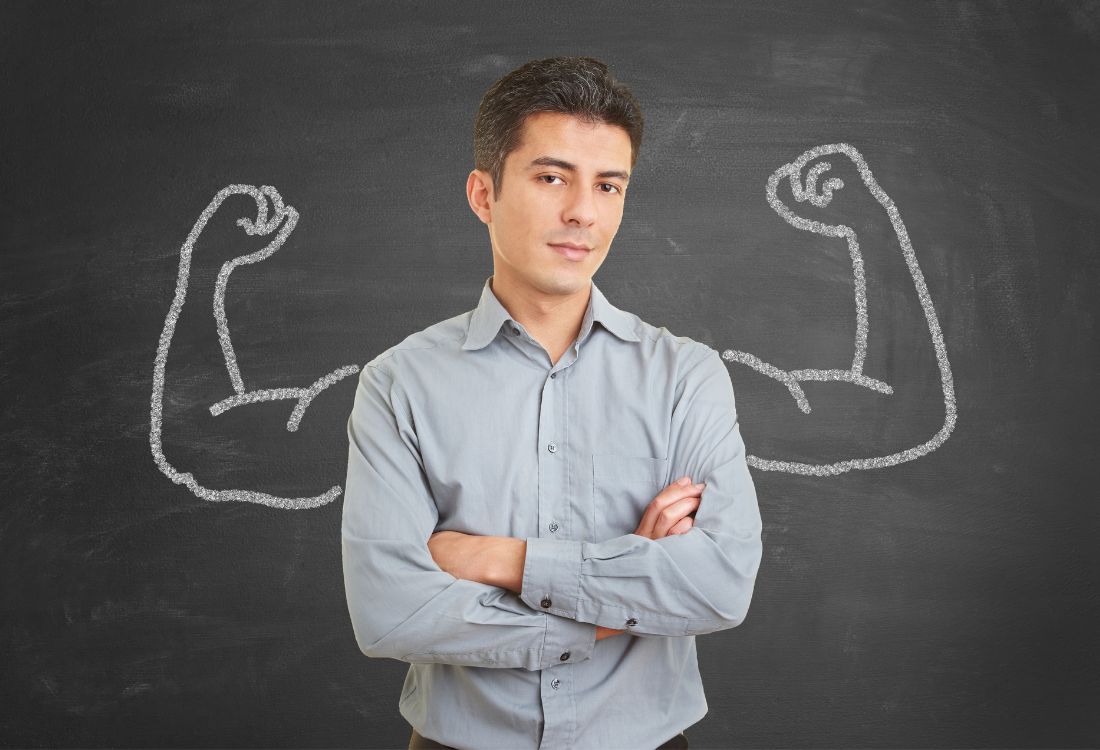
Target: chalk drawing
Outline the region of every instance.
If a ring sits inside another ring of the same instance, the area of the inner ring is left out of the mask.
[[[893,201],[878,184],[860,153],[846,142],[818,146],[806,151],[793,161],[780,167],[767,180],[766,195],[769,204],[787,223],[799,229],[830,237],[845,237],[853,267],[856,315],[855,350],[850,368],[845,370],[803,369],[787,371],[770,364],[747,352],[727,350],[720,355],[726,360],[746,365],[782,383],[788,390],[802,413],[810,413],[811,407],[800,385],[802,381],[831,381],[846,382],[885,394],[893,394],[893,388],[883,381],[865,375],[863,371],[866,353],[869,326],[863,261],[856,232],[846,225],[831,225],[799,216],[777,197],[776,190],[781,180],[787,176],[795,200],[800,203],[808,202],[819,209],[828,206],[835,192],[845,187],[842,179],[833,177],[818,185],[819,178],[832,167],[828,161],[817,162],[806,172],[803,184],[802,170],[812,159],[831,154],[843,155],[854,163],[866,187],[887,213],[900,244],[927,322],[939,368],[945,411],[944,425],[928,440],[905,450],[882,456],[848,459],[826,464],[814,464],[747,456],[747,463],[757,469],[818,476],[834,475],[848,471],[887,467],[916,459],[938,448],[953,431],[956,421],[956,405],[952,375],[942,335],[934,307],[903,222]]]
[[[198,218],[180,251],[180,261],[174,298],[163,328],[156,355],[151,403],[150,445],[156,465],[173,482],[186,485],[196,496],[206,500],[251,502],[284,509],[314,508],[331,502],[341,494],[342,487],[335,485],[322,494],[310,497],[287,498],[245,489],[210,489],[199,484],[190,473],[178,471],[165,458],[161,441],[165,366],[179,314],[187,296],[191,257],[194,245],[212,216],[226,199],[233,195],[250,195],[257,203],[257,219],[239,218],[236,223],[250,235],[267,236],[279,229],[273,239],[259,251],[234,258],[222,265],[217,278],[213,305],[218,334],[234,395],[209,406],[212,415],[217,416],[235,407],[263,401],[288,400],[296,401],[286,426],[287,431],[295,432],[307,408],[317,394],[342,379],[359,371],[359,365],[340,367],[306,387],[247,390],[238,368],[225,314],[225,292],[230,275],[237,266],[261,262],[277,251],[295,227],[300,215],[292,206],[284,206],[281,196],[274,187],[233,184],[221,189]],[[268,199],[274,208],[272,215],[268,215]]]
[[[747,455],[747,463],[756,469],[820,476],[891,466],[913,460],[938,448],[953,432],[957,416],[952,374],[936,313],[906,230],[895,204],[878,184],[859,151],[846,143],[836,143],[814,147],[772,173],[767,182],[766,197],[772,208],[792,227],[830,237],[845,238],[853,267],[856,316],[856,330],[852,363],[848,369],[808,369],[784,370],[748,352],[726,349],[721,356],[728,361],[744,364],[784,385],[802,412],[809,415],[811,407],[800,384],[806,381],[845,382],[889,395],[894,391],[888,383],[864,374],[869,329],[864,266],[856,231],[845,225],[831,225],[799,216],[777,197],[776,190],[783,177],[788,178],[794,200],[821,208],[827,207],[844,184],[839,177],[818,181],[832,166],[825,160],[802,172],[812,159],[832,154],[845,156],[854,163],[866,187],[886,212],[897,236],[926,319],[939,369],[945,408],[944,424],[931,438],[907,449],[882,456],[851,458],[829,463],[813,464]],[[263,261],[279,249],[296,226],[299,214],[292,206],[285,206],[276,188],[269,186],[230,185],[222,189],[202,212],[181,249],[175,295],[157,349],[151,405],[150,444],[156,465],[173,482],[186,485],[198,498],[214,501],[242,501],[289,509],[313,508],[329,503],[342,493],[339,484],[313,497],[287,498],[245,489],[212,489],[201,486],[190,473],[180,472],[169,463],[163,453],[161,437],[165,366],[177,319],[186,298],[192,250],[210,218],[229,195],[250,194],[257,203],[257,219],[241,218],[236,221],[248,234],[266,236],[278,230],[271,242],[259,251],[234,258],[221,266],[214,293],[214,315],[233,394],[209,407],[214,417],[244,404],[285,399],[297,401],[285,427],[293,433],[314,397],[326,388],[361,369],[356,364],[339,368],[306,387],[247,390],[239,371],[225,313],[225,293],[229,276],[237,266]],[[268,199],[273,207],[273,216],[268,217]]]

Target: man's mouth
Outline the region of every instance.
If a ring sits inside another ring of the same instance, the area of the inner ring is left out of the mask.
[[[569,243],[561,243],[559,244],[550,244],[551,247],[568,259],[576,261],[584,259],[590,251],[586,246]]]

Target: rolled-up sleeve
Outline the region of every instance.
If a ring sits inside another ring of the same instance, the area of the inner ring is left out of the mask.
[[[358,647],[367,656],[393,658],[408,662],[434,662],[463,665],[538,670],[561,664],[561,654],[569,651],[571,663],[590,658],[595,640],[595,626],[532,608],[516,594],[505,589],[455,577],[439,568],[426,545],[438,522],[438,510],[430,490],[406,400],[397,382],[375,362],[362,369],[348,426],[349,456],[341,529],[343,573],[349,613]]]
[[[532,608],[549,599],[548,611],[563,618],[624,630],[639,635],[683,636],[703,634],[737,626],[747,614],[762,553],[760,513],[738,421],[732,383],[726,365],[715,350],[701,345],[704,352],[687,369],[673,411],[670,438],[670,476],[691,476],[694,482],[707,482],[690,531],[654,540],[633,533],[598,542],[528,537],[521,597]]]

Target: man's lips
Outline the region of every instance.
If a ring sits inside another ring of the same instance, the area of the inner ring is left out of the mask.
[[[570,260],[580,260],[586,257],[589,251],[587,247],[570,243],[551,243],[550,246]]]

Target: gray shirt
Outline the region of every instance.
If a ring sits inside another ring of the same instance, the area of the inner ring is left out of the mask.
[[[761,521],[727,367],[714,348],[649,324],[611,305],[594,283],[578,337],[558,362],[508,314],[486,280],[476,309],[428,327],[378,355],[362,369],[348,426],[349,458],[342,522],[342,556],[348,607],[358,647],[367,655],[410,662],[399,703],[400,713],[421,735],[458,748],[652,748],[703,718],[708,710],[697,662],[695,636],[737,626],[746,617],[761,557]],[[425,543],[436,530],[524,538],[527,544],[521,594],[452,576],[436,565]],[[647,505],[664,487],[685,474],[706,485],[690,531],[654,540],[633,533]],[[595,624],[627,631],[596,642]]]

